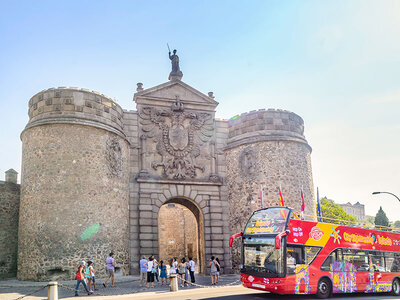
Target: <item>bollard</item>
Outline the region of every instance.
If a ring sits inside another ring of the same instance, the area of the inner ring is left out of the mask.
[[[49,282],[48,291],[48,300],[58,300],[58,283],[56,282]]]
[[[178,291],[178,278],[176,274],[171,274],[170,277],[170,291],[174,291],[172,292]]]

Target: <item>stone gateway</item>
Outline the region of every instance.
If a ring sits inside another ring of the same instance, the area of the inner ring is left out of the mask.
[[[114,100],[97,92],[76,88],[53,88],[39,92],[29,100],[29,122],[21,135],[22,145],[22,163],[18,231],[18,279],[33,280],[73,279],[78,261],[93,259],[100,267],[111,250],[116,254],[117,274],[138,274],[140,257],[153,255],[169,263],[173,257],[193,256],[199,272],[209,273],[207,261],[213,255],[219,257],[223,273],[230,273],[239,269],[239,248],[229,249],[229,235],[241,231],[253,211],[260,208],[259,189],[262,184],[265,205],[278,205],[278,187],[282,186],[285,204],[300,210],[300,191],[303,187],[307,214],[314,214],[315,207],[310,157],[311,149],[304,136],[304,122],[298,115],[284,110],[260,110],[236,116],[229,120],[215,119],[215,111],[218,104],[211,92],[206,95],[181,81],[182,73],[172,74],[166,83],[145,90],[140,82],[133,97],[137,110],[123,110]]]

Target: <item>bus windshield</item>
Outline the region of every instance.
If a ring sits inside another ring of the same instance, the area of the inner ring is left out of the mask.
[[[256,211],[252,216],[248,222],[245,229],[244,234],[277,234],[283,232],[285,229],[287,218],[289,214],[290,210],[286,208],[274,207],[275,208],[270,208],[262,210]]]
[[[243,266],[246,271],[254,271],[258,273],[264,273],[265,276],[272,277],[283,273],[283,249],[275,249],[275,243],[274,238],[253,238],[249,237],[244,239],[243,252]]]

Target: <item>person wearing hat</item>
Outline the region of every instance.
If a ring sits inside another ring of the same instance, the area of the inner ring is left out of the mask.
[[[89,290],[85,282],[84,277],[84,268],[86,264],[85,261],[81,261],[77,271],[76,274],[77,284],[75,290],[75,296],[78,296],[78,289],[81,282],[85,289],[88,294],[88,295],[92,294]]]

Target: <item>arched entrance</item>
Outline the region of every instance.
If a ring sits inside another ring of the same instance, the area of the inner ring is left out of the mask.
[[[196,264],[196,272],[205,273],[204,262],[204,231],[203,216],[200,209],[195,203],[190,200],[182,198],[174,198],[165,202],[160,208],[158,215],[158,227],[159,259],[169,263],[173,257],[177,257],[178,259],[192,257]]]

